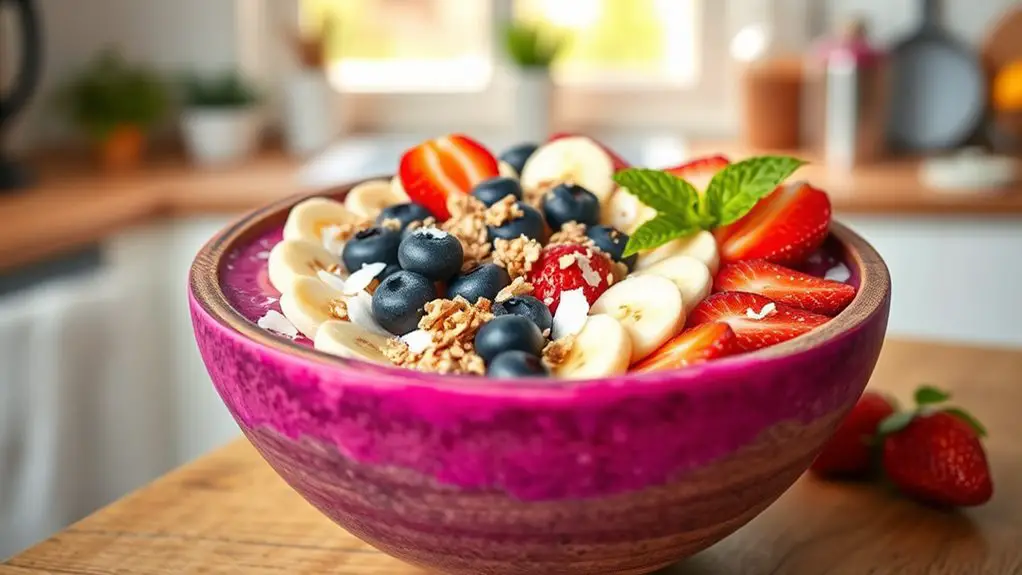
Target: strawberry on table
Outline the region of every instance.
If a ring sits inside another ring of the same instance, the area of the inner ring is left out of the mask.
[[[731,162],[726,156],[720,155],[714,155],[693,160],[674,167],[665,168],[663,171],[687,181],[693,185],[696,189],[701,191],[706,190],[714,175],[722,169],[728,166]]]
[[[714,280],[714,290],[719,292],[726,291],[735,291],[759,294],[781,303],[816,313],[832,316],[837,314],[850,304],[856,294],[855,288],[850,285],[813,276],[762,260],[751,260],[729,264],[722,269]]]
[[[734,331],[724,322],[711,322],[689,329],[674,337],[650,355],[631,368],[631,371],[639,373],[674,369],[697,363],[728,356],[739,351]]]
[[[622,158],[607,146],[590,137],[586,136],[604,150],[611,159],[613,164],[614,170],[616,172],[630,167],[632,165]],[[576,134],[564,132],[554,134],[547,140],[550,142],[562,139],[579,136]]]
[[[751,351],[778,344],[804,334],[827,322],[830,318],[773,301],[761,295],[739,292],[722,292],[709,296],[693,309],[688,318],[688,326],[692,327],[711,322],[723,322],[728,324],[736,334],[736,347],[742,351]]]
[[[781,186],[757,203],[749,212],[736,222],[716,229],[714,233],[720,244],[722,261],[730,262],[752,259],[764,259],[777,264],[796,267],[821,245],[828,235],[831,218],[831,205],[826,193],[804,182]]]
[[[608,289],[612,270],[611,262],[605,255],[586,246],[574,244],[557,244],[543,248],[539,260],[534,263],[527,279],[533,286],[533,295],[547,305],[552,313],[556,313],[562,292],[578,289],[582,290],[590,306]]]
[[[422,205],[441,221],[448,219],[450,215],[447,206],[447,197],[452,194],[469,194],[477,184],[499,174],[498,161],[483,145],[465,135],[455,134],[426,141],[406,152],[401,158],[398,173],[402,186],[412,201]]]
[[[902,494],[923,502],[943,506],[976,506],[987,502],[992,496],[993,488],[987,459],[980,439],[986,432],[971,415],[958,408],[943,408],[939,405],[949,398],[947,394],[930,387],[921,387],[914,395],[918,406],[915,410],[891,415],[881,423],[879,431],[883,438],[882,464],[886,475]]]
[[[867,391],[861,397],[813,463],[811,469],[815,474],[825,477],[859,477],[868,474],[872,469],[876,444],[877,430],[880,423],[896,411],[892,403],[885,395],[875,392]]]

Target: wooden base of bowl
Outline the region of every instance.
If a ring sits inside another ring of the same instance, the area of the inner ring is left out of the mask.
[[[822,444],[846,412],[850,405],[807,424],[792,422],[776,425],[731,457],[703,467],[665,485],[603,498],[524,503],[499,492],[469,492],[446,486],[409,471],[357,464],[330,448],[309,440],[294,441],[268,429],[246,430],[246,435],[276,470],[294,488],[331,519],[374,547],[408,563],[453,575],[638,575],[653,572],[701,551],[737,530],[775,501],[809,465]]]

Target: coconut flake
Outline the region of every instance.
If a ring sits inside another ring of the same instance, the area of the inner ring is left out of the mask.
[[[432,345],[432,335],[426,330],[419,329],[408,333],[398,338],[408,346],[410,352],[417,354],[422,353]]]
[[[393,335],[383,328],[376,320],[372,311],[372,298],[366,291],[361,291],[354,295],[346,298],[347,308],[350,321],[367,331],[386,337],[393,337]]]
[[[826,271],[824,279],[845,283],[851,278],[851,273],[848,267],[843,263],[839,263]]]
[[[257,323],[258,327],[277,334],[285,336],[291,339],[297,338],[299,334],[297,329],[292,322],[279,312],[275,310],[268,310],[265,315],[258,319]]]
[[[764,305],[762,309],[758,312],[755,311],[751,308],[747,308],[745,312],[747,318],[754,320],[761,320],[776,312],[776,305],[772,302],[771,302]]]
[[[441,239],[446,238],[449,234],[447,232],[435,227],[421,227],[414,230],[411,234],[415,235],[428,236],[435,239]]]
[[[341,226],[335,225],[330,225],[323,228],[321,232],[321,239],[324,248],[335,256],[340,256],[343,251],[345,243],[339,239],[341,234],[345,230]]]
[[[583,278],[590,286],[595,287],[599,285],[601,280],[601,277],[599,273],[593,269],[590,258],[586,257],[578,257],[577,260]]]
[[[347,282],[337,274],[329,272],[325,270],[319,270],[317,273],[317,277],[324,283],[332,289],[345,293]]]
[[[579,333],[585,325],[590,310],[590,306],[581,288],[562,292],[559,305],[553,318],[552,327],[552,338],[556,340]]]
[[[382,262],[375,262],[377,263],[363,264],[361,268],[350,275],[345,282],[345,286],[341,290],[347,295],[354,295],[359,293],[366,289],[372,282],[375,278],[381,274],[388,265]]]

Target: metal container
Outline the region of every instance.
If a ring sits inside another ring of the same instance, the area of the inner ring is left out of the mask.
[[[852,20],[844,25],[834,37],[820,42],[810,55],[806,66],[804,127],[807,144],[822,157],[829,168],[847,169],[875,161],[885,155],[886,126],[889,104],[889,72],[887,55],[869,42],[865,23],[860,20]]]

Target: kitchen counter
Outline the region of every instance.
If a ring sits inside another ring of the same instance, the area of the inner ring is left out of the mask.
[[[993,472],[995,496],[986,506],[954,512],[936,510],[905,500],[878,486],[849,483],[827,483],[805,475],[769,509],[731,537],[662,574],[840,574],[1022,574],[1022,443],[1017,442],[1022,426],[1016,412],[1022,401],[1022,386],[1017,385],[1022,368],[1022,351],[891,340],[886,343],[870,387],[890,392],[905,402],[918,383],[929,382],[954,392],[954,400],[971,411],[990,429],[986,445]],[[337,527],[293,492],[243,439],[173,473],[0,565],[0,575],[40,575],[44,573],[131,573],[157,575],[187,573],[251,574],[264,573],[363,575],[426,575],[377,551]]]
[[[40,162],[37,169],[43,176],[38,188],[0,198],[0,272],[102,240],[125,227],[161,217],[201,214],[229,214],[245,211],[301,191],[304,183],[311,187],[342,173],[356,173],[358,168],[330,170],[348,155],[396,157],[404,144],[390,142],[394,153],[368,152],[366,140],[342,145],[308,166],[279,152],[266,152],[240,166],[217,170],[203,170],[191,166],[176,155],[159,159],[137,173],[117,176],[98,174],[79,161],[53,160]],[[916,163],[904,160],[858,170],[850,175],[834,175],[810,164],[798,174],[831,192],[835,211],[844,214],[868,214],[904,216],[975,216],[987,218],[1022,217],[1022,185],[1009,191],[943,193],[920,186],[915,177]],[[303,169],[318,168],[321,176],[303,177]],[[742,157],[742,152],[733,152],[733,157]]]

